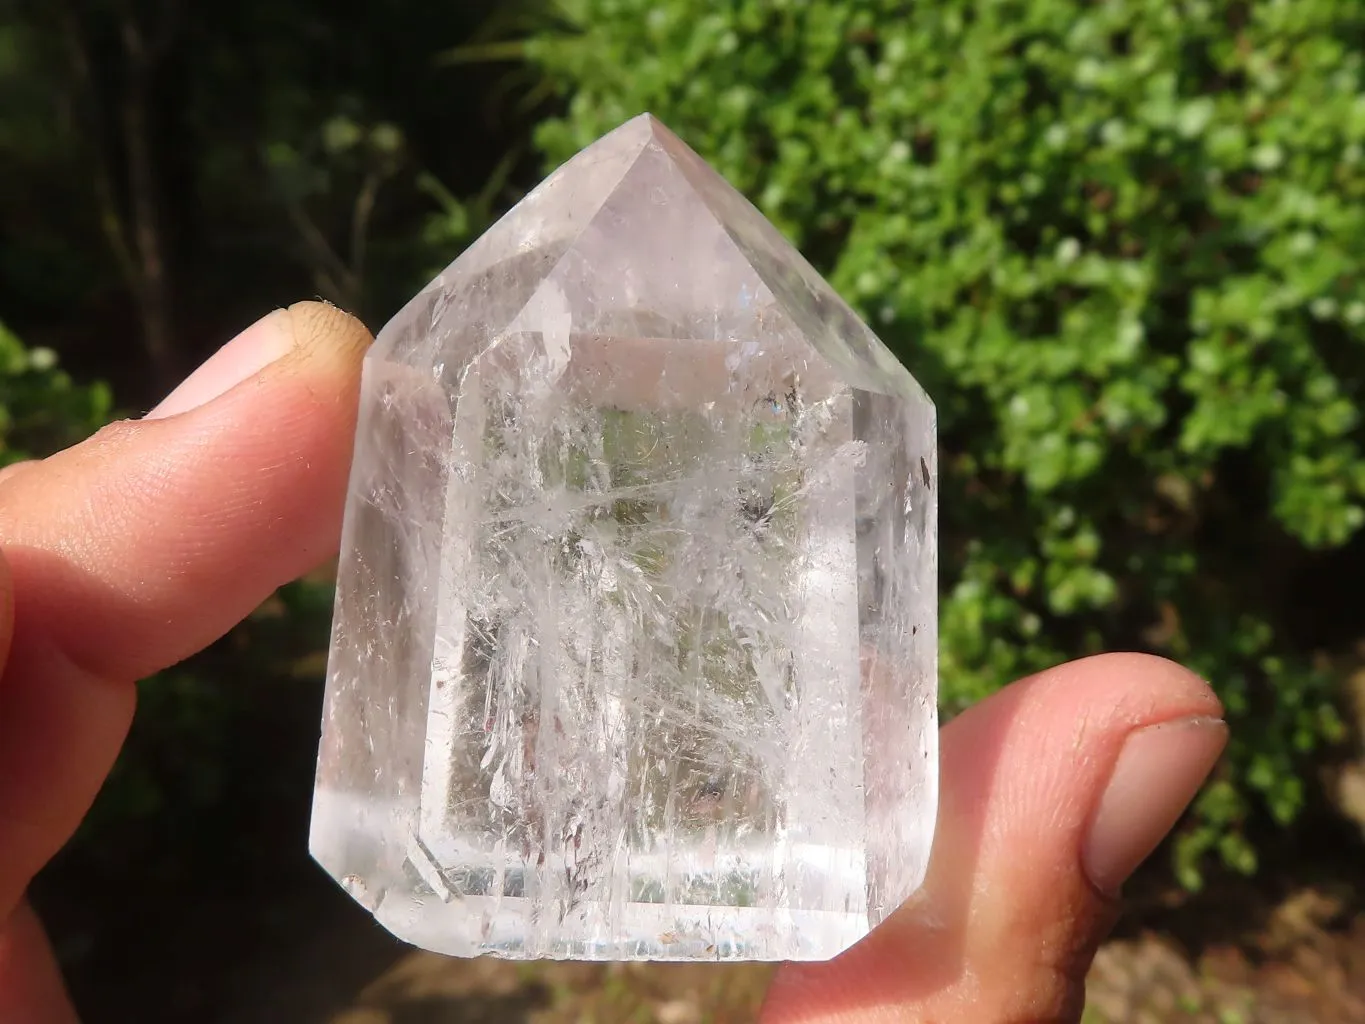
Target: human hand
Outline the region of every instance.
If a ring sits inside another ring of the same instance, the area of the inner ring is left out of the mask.
[[[337,545],[355,416],[360,362],[370,337],[359,323],[329,306],[306,302],[271,316],[228,344],[144,420],[115,424],[67,452],[0,472],[0,662],[0,1021],[59,1024],[76,1020],[40,926],[22,900],[28,883],[74,831],[111,766],[132,718],[136,680],[178,661],[221,636],[279,586],[331,556]],[[1090,955],[1114,915],[1116,888],[1173,824],[1222,750],[1226,736],[1217,699],[1197,677],[1169,662],[1138,655],[1114,655],[1069,664],[1007,688],[947,725],[943,732],[941,818],[928,880],[922,892],[866,940],[832,963],[788,966],[779,972],[763,1014],[766,1022],[1021,1022],[1077,1019]]]

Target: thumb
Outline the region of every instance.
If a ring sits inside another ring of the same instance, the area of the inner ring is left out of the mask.
[[[355,397],[369,332],[345,314],[318,303],[303,303],[273,315],[227,344],[146,419],[110,425],[90,439],[43,461],[26,465],[0,483],[0,530],[10,586],[0,574],[0,598],[12,592],[13,637],[0,685],[0,921],[13,908],[32,876],[71,836],[113,763],[134,712],[134,681],[179,661],[220,637],[280,585],[319,564],[335,550],[355,422]],[[8,632],[9,603],[0,599],[0,648]]]
[[[861,943],[830,963],[794,965],[779,973],[765,1007],[764,1022],[1030,1022],[1079,1020],[1090,959],[1114,919],[1118,887],[1172,828],[1222,752],[1227,734],[1217,699],[1202,680],[1168,661],[1140,655],[1111,655],[1077,661],[1016,684],[955,719],[942,732],[942,792],[938,834],[923,890]]]
[[[133,680],[172,664],[220,636],[280,584],[324,559],[336,544],[355,413],[355,393],[369,332],[345,314],[319,303],[303,303],[271,315],[226,345],[144,420],[111,425],[79,446],[9,471],[0,480],[0,534],[6,545],[0,564],[0,890],[0,1021],[66,1022],[75,1020],[37,920],[18,899],[31,878],[71,835],[112,765],[133,713]]]

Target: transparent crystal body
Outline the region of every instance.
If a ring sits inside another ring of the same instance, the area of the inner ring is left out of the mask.
[[[397,315],[368,354],[344,530],[311,837],[312,855],[396,936],[442,954],[603,959],[827,959],[859,939],[916,889],[924,877],[937,805],[935,407],[910,375],[761,214],[662,125],[647,115],[628,122],[561,167]]]

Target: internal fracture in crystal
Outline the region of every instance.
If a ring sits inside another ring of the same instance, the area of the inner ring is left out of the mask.
[[[390,930],[410,943],[445,954],[604,959],[825,959],[857,941],[921,885],[937,807],[935,408],[910,374],[765,218],[668,130],[647,115],[629,121],[560,168],[410,302],[381,333],[365,363],[359,425],[346,511],[311,837],[312,855]]]

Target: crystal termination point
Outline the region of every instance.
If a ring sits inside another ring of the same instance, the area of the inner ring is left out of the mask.
[[[937,806],[936,418],[933,403],[898,361],[764,217],[666,128],[646,114],[613,131],[556,171],[407,305],[383,330],[365,361],[358,432],[346,508],[310,844],[314,857],[394,935],[429,950],[460,956],[702,960],[825,960],[857,941],[916,890],[924,878]]]

